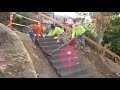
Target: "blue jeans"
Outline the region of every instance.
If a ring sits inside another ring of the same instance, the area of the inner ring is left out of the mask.
[[[84,39],[85,35],[83,34],[81,35],[80,35],[76,38],[78,42],[79,41],[80,42]]]
[[[80,43],[82,42],[83,49],[85,49],[85,44],[84,39],[85,35],[83,34],[81,35],[76,38],[77,42],[76,42],[78,50],[80,50]]]
[[[32,42],[36,43],[35,42],[35,36],[33,31],[32,31],[28,33],[30,34],[29,35],[32,40]]]

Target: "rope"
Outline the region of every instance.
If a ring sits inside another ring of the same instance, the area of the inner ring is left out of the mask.
[[[26,25],[18,24],[16,23],[11,23],[14,25],[20,26],[29,27]]]
[[[20,17],[30,20],[35,22],[39,22],[41,21],[34,20],[30,18],[26,17],[16,13],[13,13]]]

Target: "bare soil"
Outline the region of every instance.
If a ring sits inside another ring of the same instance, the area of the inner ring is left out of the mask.
[[[49,63],[47,59],[44,55],[40,49],[37,45],[33,44],[29,36],[28,34],[27,36],[27,34],[16,31],[17,34],[21,39],[23,43],[31,58],[35,69],[38,75],[38,78],[58,78],[57,74],[56,73],[53,69]]]
[[[19,37],[10,29],[2,24],[0,24],[0,76],[3,76],[5,78],[37,78],[36,72],[33,66],[33,64],[29,55],[27,52],[27,51],[24,46]]]
[[[81,57],[81,61],[88,69],[89,67],[90,72],[94,73],[95,76],[96,74],[97,78],[119,78],[120,76],[120,66],[116,63],[115,63],[112,61],[107,59],[103,56],[98,54],[93,53],[95,52],[92,52],[88,53],[84,53],[86,54],[79,53],[80,59]]]

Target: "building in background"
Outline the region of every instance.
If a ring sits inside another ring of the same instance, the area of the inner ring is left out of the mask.
[[[54,14],[54,19],[60,22],[60,23],[67,24],[73,24],[74,23],[74,19],[76,19],[68,16],[55,15]]]
[[[39,13],[45,14],[46,15],[52,18],[54,18],[54,12],[34,12],[33,14],[33,18],[36,20],[40,21],[42,24],[52,24],[53,22],[45,18],[40,16]]]
[[[40,17],[40,19],[41,23],[46,24],[53,24],[53,22],[48,19],[44,18],[45,17]],[[52,18],[54,18],[54,12],[39,12],[46,15]]]
[[[49,33],[50,28],[51,30],[50,25],[54,23],[50,20],[40,16],[39,13],[45,14],[46,15],[52,18],[54,18],[54,12],[34,12],[33,17],[34,19],[40,21],[42,25],[42,26],[46,27],[46,28],[48,31]]]

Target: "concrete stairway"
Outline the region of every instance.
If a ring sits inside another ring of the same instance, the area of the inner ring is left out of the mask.
[[[84,65],[80,63],[80,59],[76,56],[73,54],[68,55],[68,53],[64,53],[65,51],[68,52],[68,49],[67,51],[68,47],[63,53],[62,54],[60,50],[62,49],[61,47],[61,49],[52,54],[52,57],[48,56],[47,57],[49,62],[56,72],[60,78],[95,78],[95,76],[89,72],[87,68],[86,69]],[[62,45],[62,43],[58,42],[57,43],[57,39],[49,38],[41,38],[39,41],[39,46],[44,53],[49,53],[51,52]],[[70,45],[69,47],[71,48]],[[65,46],[67,47],[69,46]]]

